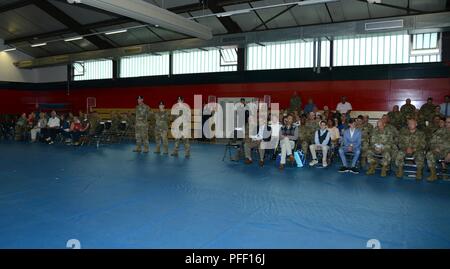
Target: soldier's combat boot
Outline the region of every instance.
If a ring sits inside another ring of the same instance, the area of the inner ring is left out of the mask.
[[[149,151],[149,147],[148,146],[144,146],[143,154],[144,153],[148,153]]]
[[[134,152],[138,152],[139,154],[142,150],[140,145],[136,146],[136,148],[132,151]]]
[[[398,167],[396,174],[397,179],[402,179],[403,177],[403,173],[404,175],[403,170],[403,166],[399,166],[401,167]]]
[[[388,167],[387,165],[383,165],[382,168],[381,173],[381,177],[386,177],[387,175]]]
[[[427,179],[427,181],[432,182],[437,180],[437,175],[436,168],[434,167],[429,167],[430,169],[430,175]]]
[[[361,157],[361,162],[360,160],[361,166],[362,168],[366,168],[367,166],[367,159],[363,157],[362,159]]]
[[[371,162],[368,170],[366,173],[366,175],[371,175],[375,174],[375,171],[377,164],[378,163],[374,162],[372,164]]]
[[[156,154],[160,154],[161,152],[160,151],[160,147],[156,147],[156,150],[153,152]]]
[[[421,167],[417,167],[416,175],[416,179],[417,181],[422,180],[422,174],[423,168]]]

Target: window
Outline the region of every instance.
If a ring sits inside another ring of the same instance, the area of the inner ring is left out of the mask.
[[[432,62],[439,61],[441,52],[440,47],[440,33],[425,33],[423,34],[415,34],[410,36],[410,57],[416,62]]]
[[[334,40],[333,61],[335,66],[367,65],[386,64],[423,63],[424,62],[437,62],[441,60],[439,44],[439,33],[422,34],[410,36],[406,34],[402,35],[380,35],[348,38],[346,37],[337,38]]]
[[[169,68],[170,60],[169,53],[157,53],[159,54],[145,55],[141,55],[129,57],[122,58],[120,61],[120,77],[124,78],[129,77],[153,76],[164,75],[169,75]]]
[[[250,44],[247,49],[247,70],[281,69],[296,68],[313,68],[313,63],[314,41],[294,40],[291,41],[277,42]],[[330,52],[330,42],[327,40],[318,42],[321,46],[320,54],[320,66],[329,66],[330,62],[329,58]],[[318,47],[316,47],[316,55],[318,55]]]
[[[109,79],[113,78],[113,64],[112,60],[93,60],[89,61],[83,61],[77,62],[72,65],[74,69],[74,80],[77,81],[86,80]]]
[[[237,57],[236,52],[234,48],[230,49],[207,48],[205,49],[200,49],[181,51],[177,51],[173,53],[173,74],[205,73],[212,72],[222,72],[237,71]],[[236,64],[233,64],[234,58],[236,59]]]

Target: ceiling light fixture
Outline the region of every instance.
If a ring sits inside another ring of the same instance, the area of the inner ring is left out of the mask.
[[[83,37],[81,36],[77,37],[76,37],[65,39],[64,40],[65,42],[69,42],[83,39]]]
[[[117,34],[124,33],[128,31],[127,29],[123,29],[114,31],[106,32],[105,31],[105,35],[112,35]]]
[[[34,48],[37,47],[45,46],[48,44],[44,42],[45,43],[41,43],[33,44],[30,46]]]
[[[15,51],[18,49],[14,48],[8,48],[10,49],[6,49],[1,52],[8,52]]]

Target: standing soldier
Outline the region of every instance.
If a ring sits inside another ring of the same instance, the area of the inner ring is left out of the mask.
[[[416,175],[416,180],[421,180],[424,166],[424,152],[426,145],[425,134],[421,131],[417,129],[417,120],[413,118],[409,118],[407,124],[408,124],[408,128],[401,131],[399,138],[399,150],[396,157],[395,162],[398,169],[396,175],[400,180],[403,176],[403,169],[404,161],[405,157],[414,157],[416,165],[417,170]]]
[[[136,120],[135,127],[136,147],[134,152],[142,152],[142,145],[144,145],[144,153],[148,153],[149,151],[148,125],[148,121],[150,114],[150,107],[144,104],[144,100],[143,96],[138,96],[137,101],[138,99],[138,104],[136,107]]]
[[[397,105],[395,105],[392,111],[388,112],[388,115],[390,119],[393,126],[398,130],[400,130],[404,125],[404,120],[402,115],[400,111],[399,110],[399,106]]]
[[[162,139],[163,147],[163,152],[164,154],[168,154],[168,126],[170,118],[170,116],[169,112],[165,110],[165,106],[163,101],[160,101],[159,106],[159,111],[155,113],[154,112],[155,118],[155,135],[156,149],[154,153],[159,154],[160,154],[160,151],[161,141]]]
[[[414,116],[416,111],[416,107],[415,106],[411,104],[411,99],[409,98],[407,99],[405,104],[401,106],[400,111],[402,115],[403,119],[403,122],[407,123],[406,122],[407,119],[412,117]]]
[[[289,112],[298,111],[299,114],[301,111],[302,104],[300,96],[296,93],[298,92],[296,90],[290,100]]]
[[[447,117],[445,123],[445,127],[438,129],[433,135],[430,141],[429,146],[429,150],[426,155],[428,167],[430,168],[431,175],[426,179],[431,182],[437,180],[436,167],[436,161],[442,159],[450,159],[450,117]]]
[[[391,162],[393,152],[395,152],[396,145],[395,145],[392,133],[385,129],[385,123],[382,119],[377,122],[377,126],[374,130],[371,136],[368,157],[369,168],[366,175],[374,175],[377,164],[377,160],[374,155],[381,155],[382,157],[381,163],[382,167],[381,176],[386,178],[387,174],[387,171]]]
[[[181,137],[175,139],[175,144],[173,153],[170,155],[177,157],[178,155],[180,141],[184,143],[185,155],[186,159],[190,157],[190,150],[189,137],[185,137],[184,135],[181,135]],[[184,103],[184,98],[181,96],[179,96],[177,100],[177,102],[176,106],[183,107],[188,107],[187,104]],[[183,115],[183,117],[189,117],[189,118],[185,120],[190,121],[191,121],[190,115],[185,115],[188,113],[184,112]],[[184,126],[183,125],[183,129],[188,127]]]
[[[421,127],[425,127],[427,126],[426,122],[428,121],[429,122],[431,121],[433,116],[435,113],[435,109],[436,105],[434,104],[433,103],[433,99],[430,97],[429,97],[424,105],[422,105],[419,111],[419,126]]]

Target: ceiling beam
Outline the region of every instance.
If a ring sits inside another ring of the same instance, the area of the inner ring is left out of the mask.
[[[93,33],[92,31],[86,29],[79,23],[74,19],[56,7],[46,0],[33,0],[33,4],[61,23],[67,27],[74,32],[80,35],[85,35]],[[86,37],[86,41],[87,40],[100,49],[104,49],[113,48],[114,46],[97,36],[94,35]]]
[[[5,44],[12,44],[29,41],[31,40],[49,38],[62,35],[73,33],[73,29],[68,28],[66,29],[53,31],[35,35],[30,35],[11,39],[5,40]],[[82,31],[87,31],[98,28],[120,25],[125,23],[136,22],[136,21],[130,18],[124,17],[88,24],[84,24],[78,28]],[[178,14],[201,10],[207,8],[199,3],[195,4],[191,4],[172,8],[167,9],[170,11]],[[231,5],[246,3],[250,2],[250,0],[222,0],[216,4],[221,7]],[[98,9],[93,7],[87,6],[83,6],[83,8],[88,8],[94,10],[98,10]],[[21,1],[31,3],[36,0]],[[263,1],[261,0],[253,0],[252,2]],[[105,11],[99,10],[99,11],[103,12],[107,12]]]
[[[368,5],[375,5],[387,7],[404,11],[406,11],[408,14],[412,12],[418,13],[420,14],[425,13],[427,12],[415,9],[408,7],[404,7],[390,4],[384,3],[370,3],[366,1],[368,0],[355,0],[357,1],[366,3]]]
[[[42,39],[53,38],[51,37],[66,35],[74,32],[73,29],[65,28],[67,29],[58,30],[40,34],[34,35],[24,36],[22,37],[5,40],[5,44],[11,44],[24,42],[36,39]],[[136,22],[132,19],[125,17],[121,17],[123,18],[114,19],[87,24],[83,25],[79,28],[84,32],[93,29],[101,28],[106,27],[133,22]]]
[[[241,27],[233,20],[232,21],[231,17],[227,16],[228,17],[218,17],[218,19],[225,28],[226,29],[228,33],[241,33],[242,31]],[[209,1],[208,2],[208,8],[214,13],[222,13],[227,11],[223,8],[223,6],[218,5],[217,1],[211,0]]]
[[[255,27],[250,31],[254,31],[256,30],[262,26],[266,25],[268,23],[273,20],[297,6],[297,4],[294,4],[290,6],[281,11],[267,20]]]
[[[29,5],[32,4],[33,1],[31,0],[23,0],[25,1],[21,1],[10,4],[5,5],[0,7],[0,13],[8,12],[9,11],[24,7]]]

